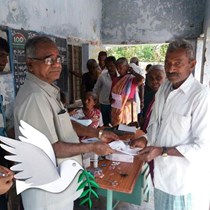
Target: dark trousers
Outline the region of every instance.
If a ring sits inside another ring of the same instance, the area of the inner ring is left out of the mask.
[[[0,210],[7,210],[7,200],[5,194],[1,195],[0,196]]]
[[[103,120],[104,126],[109,126],[109,125],[111,122],[111,105],[100,104],[101,111]]]

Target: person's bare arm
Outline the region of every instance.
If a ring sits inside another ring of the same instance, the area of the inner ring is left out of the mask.
[[[68,143],[60,141],[58,141],[52,145],[56,156],[58,158],[63,158],[75,156],[84,153],[94,152],[96,154],[101,155],[105,155],[110,154],[114,152],[107,144],[102,142],[88,143],[89,144],[81,143]]]
[[[161,156],[163,151],[163,147],[147,146],[149,147],[146,147],[142,150],[140,151],[138,156],[143,160],[148,162],[159,156]],[[174,147],[170,147],[172,148],[167,148],[167,152],[168,156],[174,156],[183,157],[183,155]]]
[[[74,70],[69,70],[69,72],[73,74],[75,76],[81,79],[82,78],[82,74],[80,72],[72,71]]]
[[[117,140],[120,138],[117,135],[112,132],[108,131],[104,131],[104,129],[103,131],[101,135],[102,136],[99,136],[99,131],[103,129],[98,128],[97,129],[95,128],[88,127],[80,124],[75,121],[71,120],[73,127],[77,134],[77,135],[82,136],[87,136],[91,138],[92,137],[101,137],[99,138],[104,142],[109,142],[113,140]]]
[[[77,135],[82,136],[94,137],[98,137],[99,131],[101,129],[96,129],[89,127],[83,125],[77,122],[72,120],[71,123],[72,121],[72,125],[77,134]]]
[[[144,80],[144,77],[136,72],[136,70],[135,72],[131,66],[129,69],[129,73],[135,76],[136,84],[137,82],[139,86],[140,85],[143,84]]]

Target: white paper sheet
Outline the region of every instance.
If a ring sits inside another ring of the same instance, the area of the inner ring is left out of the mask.
[[[109,144],[110,147],[115,150],[125,154],[132,155],[136,155],[138,154],[138,150],[139,151],[143,148],[130,148],[130,146],[125,144],[122,140],[117,140],[119,141],[114,141],[110,143]]]
[[[119,130],[135,133],[136,131],[136,127],[134,126],[129,126],[122,124],[121,123],[118,127],[118,131]]]
[[[122,105],[122,99],[121,95],[120,95],[113,93],[112,94],[112,98],[114,99],[114,103],[113,103],[110,105],[114,108],[121,109]]]
[[[70,117],[70,119],[75,121],[85,126],[87,126],[91,124],[92,122],[92,120],[90,119],[77,119],[73,117]]]

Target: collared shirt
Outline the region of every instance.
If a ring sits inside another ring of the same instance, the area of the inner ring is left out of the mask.
[[[24,84],[20,89],[18,93],[15,101],[14,110],[14,118],[16,139],[21,134],[19,128],[20,120],[23,120],[44,134],[49,140],[53,144],[59,140],[64,142],[79,143],[79,139],[76,133],[73,128],[68,114],[65,110],[63,105],[59,99],[59,94],[60,92],[58,87],[49,84],[39,79],[31,73],[28,73]],[[36,189],[31,189],[24,192],[24,205],[26,205],[26,209],[51,209],[62,209],[61,206],[60,208],[61,203],[68,205],[76,198],[81,194],[75,191],[78,187],[77,176],[65,191],[57,194],[50,193],[42,190]],[[73,159],[77,161],[81,164],[81,157],[82,156],[78,155],[70,158],[57,159],[58,164],[66,159]],[[67,207],[63,209],[67,209],[70,207]]]
[[[159,89],[155,97],[155,103],[147,131],[148,131],[148,138],[150,145],[170,147],[175,147],[184,157],[171,156],[165,157],[160,156],[155,159],[154,180],[156,188],[173,195],[183,195],[198,189],[199,186],[204,187],[209,168],[210,140],[210,94],[208,89],[201,84],[191,75],[190,75],[184,83],[178,88],[173,91],[172,85],[167,79]]]
[[[102,73],[97,80],[97,81],[94,87],[93,92],[95,92],[98,96],[99,94],[99,103],[102,104],[109,105],[110,103],[110,98],[109,100],[112,83],[112,80],[109,73],[107,72],[104,73]]]

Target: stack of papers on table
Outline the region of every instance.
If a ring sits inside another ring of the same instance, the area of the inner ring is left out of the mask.
[[[112,154],[106,156],[107,159],[114,161],[129,162],[133,162],[134,160],[134,156],[138,154],[138,150],[139,151],[142,149],[140,148],[129,148],[131,147],[123,142],[124,141],[119,140],[118,141],[114,141],[110,143],[109,142],[109,146],[113,149],[117,151],[116,152]]]

